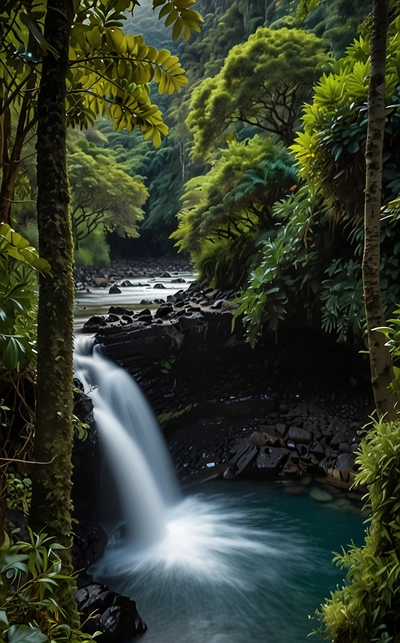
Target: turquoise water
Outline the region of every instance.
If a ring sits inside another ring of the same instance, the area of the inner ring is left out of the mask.
[[[99,574],[115,589],[131,596],[137,603],[139,612],[148,626],[148,631],[136,640],[145,643],[301,643],[320,639],[316,636],[308,638],[309,632],[317,625],[317,621],[310,619],[321,602],[343,580],[343,573],[332,564],[332,551],[339,551],[353,540],[358,544],[362,544],[365,527],[359,506],[350,502],[346,493],[323,487],[334,498],[329,502],[320,502],[312,498],[309,487],[270,484],[221,481],[206,484],[186,490],[184,499],[170,519],[167,536],[158,547],[143,553],[131,552],[129,548],[110,551]]]

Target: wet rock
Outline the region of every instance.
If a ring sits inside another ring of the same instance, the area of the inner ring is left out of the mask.
[[[286,403],[281,403],[278,408],[278,412],[282,414],[287,414],[289,411],[289,405]]]
[[[121,288],[122,287],[132,287],[133,285],[130,280],[125,280],[120,283]]]
[[[151,305],[153,303],[152,300],[147,299],[143,299],[140,301],[140,305]]]
[[[249,442],[257,447],[265,447],[267,443],[265,435],[261,432],[257,431],[252,433],[249,439]]]
[[[109,289],[109,294],[118,294],[122,292],[120,288],[118,286],[114,285]]]
[[[287,432],[287,428],[285,424],[281,423],[277,423],[275,426],[275,430],[278,437],[282,439],[284,439],[286,436]]]
[[[179,277],[177,278],[175,278],[171,280],[171,283],[184,283],[187,281],[183,278]]]
[[[256,469],[259,474],[268,475],[278,475],[282,469],[289,456],[289,452],[287,449],[270,447],[260,447],[259,453],[256,459]]]
[[[155,284],[154,284],[153,288],[156,289],[165,289],[165,286],[161,283],[157,283]]]
[[[320,461],[318,466],[317,473],[320,475],[322,475],[326,476],[327,472],[328,460],[326,457]]]
[[[242,475],[251,471],[251,466],[254,462],[257,457],[259,451],[257,447],[251,444],[247,441],[248,443],[248,447],[241,456],[237,459],[236,464],[235,472],[237,476]]]
[[[95,315],[90,318],[84,323],[83,327],[83,331],[86,332],[97,332],[103,323],[105,319],[105,317],[103,316],[99,316]]]
[[[317,441],[313,441],[309,446],[309,452],[312,454],[320,461],[325,457],[325,451],[321,444]]]
[[[115,306],[111,306],[109,309],[109,314],[122,315],[129,315],[129,316],[133,315],[133,311],[127,309],[123,307]]]
[[[173,312],[173,306],[170,304],[163,304],[156,310],[155,314],[155,318],[164,318],[166,317]]]
[[[93,634],[96,630],[103,633],[95,639],[101,643],[118,643],[142,634],[146,631],[147,627],[137,612],[136,603],[130,599],[114,592],[104,585],[97,583],[92,583],[78,590],[75,597],[77,603],[78,611],[82,613],[82,628],[85,633]],[[95,611],[99,613],[88,618]]]
[[[337,468],[340,469],[352,468],[354,466],[355,460],[355,455],[352,453],[340,453],[337,458],[336,465]]]
[[[351,452],[351,448],[349,444],[346,442],[341,442],[338,446],[338,451],[341,453],[349,453]]]
[[[296,426],[290,426],[288,433],[288,438],[295,444],[309,444],[312,440],[312,433],[309,431]]]
[[[334,499],[333,498],[328,492],[318,487],[315,487],[311,489],[310,493],[310,497],[315,500],[323,503],[330,502]]]
[[[96,277],[94,278],[93,279],[93,286],[101,288],[99,287],[102,287],[103,288],[108,286],[108,282],[106,278],[102,277]]]

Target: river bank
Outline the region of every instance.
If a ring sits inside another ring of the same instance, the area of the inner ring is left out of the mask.
[[[239,322],[232,333],[233,292],[226,293],[185,281],[177,292],[155,300],[133,310],[111,305],[106,314],[92,316],[84,325],[84,331],[93,333],[104,354],[127,370],[142,387],[159,419],[181,478],[191,481],[218,476],[271,477],[322,476],[334,484],[345,487],[351,486],[357,468],[355,462],[361,430],[373,408],[369,391],[366,361],[358,354],[309,328],[283,328],[273,336],[263,336],[254,350],[246,342]],[[156,275],[172,281],[172,273],[163,273],[160,265],[152,262],[151,269]],[[124,265],[113,272],[124,279],[130,267]],[[165,288],[152,290],[163,294]],[[110,294],[110,303],[117,295]],[[157,283],[149,284],[154,289]]]

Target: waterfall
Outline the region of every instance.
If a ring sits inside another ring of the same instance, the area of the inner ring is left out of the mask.
[[[298,639],[276,637],[280,627],[282,606],[286,605],[286,613],[291,612],[293,595],[297,606],[306,605],[307,590],[295,578],[301,569],[306,574],[315,573],[317,568],[306,556],[306,537],[280,518],[279,509],[272,510],[264,500],[256,505],[248,487],[239,502],[235,494],[182,494],[179,489],[169,454],[154,416],[138,386],[124,370],[103,357],[91,338],[77,334],[75,346],[75,372],[93,401],[94,415],[105,460],[118,492],[123,515],[124,528],[109,532],[109,540],[104,557],[90,569],[94,577],[137,601],[140,612],[150,628],[144,636],[146,643],[205,643],[239,643],[264,640],[270,643],[285,643]],[[232,489],[238,483],[225,483]]]
[[[139,387],[130,375],[115,364],[102,356],[98,346],[93,346],[93,339],[80,335],[75,336],[75,375],[83,384],[87,392],[91,395],[94,407],[94,416],[104,457],[113,476],[124,515],[125,529],[128,538],[133,539],[138,548],[149,545],[161,539],[165,532],[167,509],[175,505],[181,497],[171,459],[152,410]]]

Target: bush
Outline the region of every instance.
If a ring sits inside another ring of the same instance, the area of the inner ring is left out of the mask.
[[[375,422],[361,443],[360,454],[357,459],[360,469],[355,481],[355,485],[367,486],[368,491],[365,497],[370,511],[370,526],[366,533],[365,543],[363,547],[352,546],[334,559],[338,566],[348,569],[344,586],[331,593],[331,597],[321,607],[317,614],[322,624],[319,634],[325,639],[338,643],[370,643],[375,642],[396,643],[400,642],[400,499],[400,420],[393,422]]]

